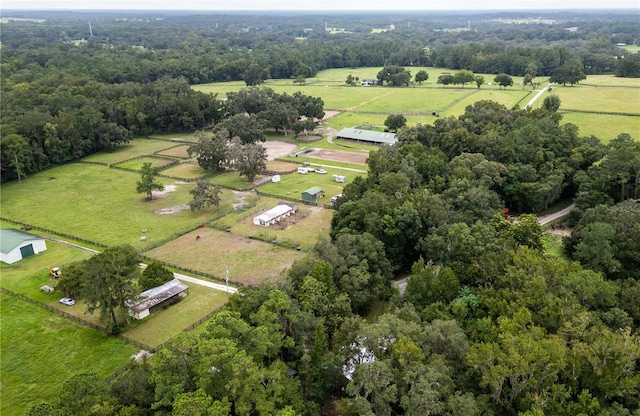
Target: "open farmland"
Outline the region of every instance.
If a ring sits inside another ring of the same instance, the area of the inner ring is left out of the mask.
[[[192,213],[188,208],[179,210],[175,207],[183,207],[192,199],[188,192],[195,185],[162,178],[158,178],[166,187],[153,201],[146,201],[144,195],[136,193],[136,181],[140,179],[138,174],[97,165],[83,164],[69,164],[38,173],[20,183],[3,184],[0,200],[3,217],[109,245],[130,244],[138,248],[170,238],[177,231],[190,228],[208,220],[215,212],[215,207]],[[233,193],[224,190],[221,208],[229,207],[235,200]],[[139,241],[142,229],[147,229],[146,242]],[[161,215],[171,211],[172,215]]]
[[[57,315],[30,303],[7,294],[0,293],[0,312],[3,318],[0,322],[2,359],[1,378],[1,404],[0,413],[4,416],[24,415],[27,408],[31,404],[54,399],[59,394],[62,383],[74,374],[85,371],[95,372],[101,377],[105,377],[129,363],[131,357],[139,348],[120,339],[107,335],[101,331],[84,326],[65,317]]]
[[[524,105],[534,95],[530,87],[522,88],[522,77],[513,77],[514,86],[502,89],[493,82],[494,74],[481,74],[486,82],[478,89],[473,83],[462,88],[455,86],[444,87],[437,83],[438,76],[444,73],[453,73],[457,71],[440,68],[406,67],[413,75],[423,68],[430,76],[423,84],[405,88],[346,86],[345,79],[350,74],[360,79],[375,78],[380,68],[345,68],[320,71],[316,77],[307,79],[305,85],[294,85],[291,80],[266,80],[264,85],[279,93],[301,91],[305,94],[322,98],[326,109],[341,111],[339,115],[324,121],[323,126],[338,130],[344,127],[353,127],[366,124],[382,128],[389,113],[404,113],[409,125],[431,124],[437,119],[431,115],[432,110],[439,112],[441,117],[461,115],[467,106],[479,100],[493,100],[509,108]],[[590,75],[576,87],[554,86],[553,92],[560,96],[562,103],[560,110],[616,112],[637,112],[640,107],[640,83],[639,79],[617,78],[611,75]],[[580,129],[580,135],[595,135],[605,142],[623,132],[628,132],[637,139],[640,128],[640,117],[632,117],[622,120],[617,119],[615,115],[595,120],[566,113],[568,118],[564,121],[575,123]],[[246,86],[240,82],[229,82],[192,86],[199,91],[218,93],[221,98],[229,91],[238,91]],[[532,107],[538,108],[544,98],[544,94]],[[534,81],[544,84],[547,80],[538,76]]]
[[[205,227],[187,234],[149,251],[144,254],[182,267],[194,269],[224,278],[227,269],[231,280],[240,282],[248,285],[257,284],[265,280],[278,278],[281,272],[292,265],[294,260],[301,258],[307,254],[272,244]],[[267,231],[262,229],[256,231],[255,236]],[[197,234],[201,239],[195,239]]]

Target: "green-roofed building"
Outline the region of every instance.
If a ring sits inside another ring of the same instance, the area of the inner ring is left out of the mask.
[[[316,202],[316,201],[324,196],[324,190],[320,187],[316,186],[308,189],[302,192],[302,200],[305,201],[312,202]]]
[[[14,263],[33,254],[37,254],[47,249],[45,240],[40,237],[17,229],[9,228],[4,228],[0,230],[0,261],[10,264]]]
[[[336,138],[340,139],[357,141],[377,145],[394,145],[397,141],[396,134],[392,133],[350,128],[344,128],[336,134]]]

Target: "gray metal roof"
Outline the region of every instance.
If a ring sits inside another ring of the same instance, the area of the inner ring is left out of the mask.
[[[42,240],[43,238],[17,229],[9,228],[2,228],[0,231],[0,249],[2,253],[8,253],[21,244],[26,241],[38,240]]]
[[[304,191],[302,192],[312,195],[316,195],[319,193],[325,192],[324,191],[321,187],[315,186]]]
[[[188,286],[177,279],[174,279],[160,286],[149,289],[143,292],[134,300],[130,300],[125,303],[135,312],[139,312],[148,309],[188,289]]]
[[[350,128],[344,128],[336,134],[336,137],[340,138],[363,141],[379,144],[386,144],[391,145],[397,142],[396,133],[380,132],[360,129]]]

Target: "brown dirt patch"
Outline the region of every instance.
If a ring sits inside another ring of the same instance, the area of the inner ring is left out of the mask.
[[[267,171],[271,172],[286,173],[290,173],[295,171],[301,165],[297,164],[288,162],[276,161],[268,161],[266,167]]]
[[[267,159],[272,160],[289,155],[297,149],[297,145],[284,142],[276,141],[267,141],[261,144],[266,148],[267,152]]]
[[[366,165],[366,160],[368,159],[368,155],[366,154],[355,153],[333,150],[314,148],[310,149],[306,149],[304,153],[298,153],[298,156],[302,156],[328,160],[346,163],[350,163],[357,164]]]

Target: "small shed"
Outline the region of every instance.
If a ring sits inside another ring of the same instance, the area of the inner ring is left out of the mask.
[[[316,186],[308,189],[302,192],[301,197],[303,201],[314,202],[323,197],[324,195],[324,190],[320,187]]]
[[[134,299],[126,301],[126,304],[129,308],[129,315],[136,319],[142,319],[148,316],[155,311],[162,308],[170,305],[178,301],[187,295],[188,286],[177,279],[174,279],[162,285],[146,290]]]
[[[0,230],[0,261],[8,264],[12,264],[27,257],[41,252],[47,250],[46,242],[43,238],[17,229],[9,228],[4,228]]]
[[[293,214],[297,211],[297,206],[293,204],[289,204],[284,202],[280,202],[277,206],[267,211],[256,217],[254,217],[253,222],[255,225],[264,226],[268,226],[276,223],[289,216]]]

